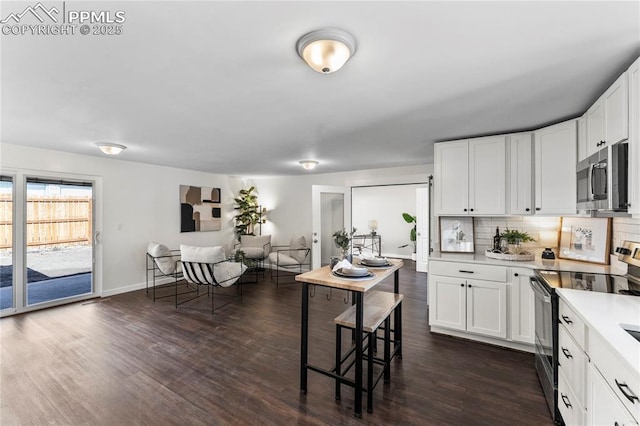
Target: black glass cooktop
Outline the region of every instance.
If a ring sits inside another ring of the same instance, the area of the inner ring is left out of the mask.
[[[560,271],[538,270],[536,273],[550,289],[559,288],[564,288],[607,293],[614,293],[618,294],[640,296],[640,283],[627,276],[593,273]]]

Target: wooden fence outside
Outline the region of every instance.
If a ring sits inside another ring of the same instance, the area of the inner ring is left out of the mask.
[[[92,231],[92,200],[88,198],[72,197],[59,198],[55,197],[32,197],[27,200],[26,212],[27,222],[27,246],[39,246],[76,245],[91,243]],[[0,248],[12,248],[13,201],[8,196],[0,196]]]

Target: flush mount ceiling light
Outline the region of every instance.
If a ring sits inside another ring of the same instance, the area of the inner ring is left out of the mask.
[[[303,161],[299,161],[299,163],[304,169],[309,171],[314,169],[319,163],[318,161],[310,160],[301,160]]]
[[[126,146],[118,144],[108,143],[96,143],[97,147],[105,154],[110,155],[117,155],[127,148],[126,147]]]
[[[357,42],[354,36],[342,30],[330,28],[332,29],[322,29],[310,32],[301,37],[297,43],[297,51],[299,55],[311,68],[317,72],[325,74],[332,73],[339,70],[351,57],[355,55],[357,48]]]

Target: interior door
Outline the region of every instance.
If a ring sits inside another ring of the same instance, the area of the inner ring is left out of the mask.
[[[333,243],[332,233],[343,228],[350,230],[351,226],[351,197],[350,188],[334,186],[312,185],[312,192],[312,269],[318,268],[330,262],[330,257],[340,253]]]
[[[416,189],[416,271],[421,272],[427,272],[428,259],[430,251],[430,210],[429,199],[430,201],[429,187]]]

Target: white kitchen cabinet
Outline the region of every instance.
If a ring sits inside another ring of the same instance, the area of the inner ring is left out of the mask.
[[[466,303],[466,327],[468,332],[478,334],[506,339],[507,335],[507,320],[506,316],[507,310],[506,284],[496,282],[477,280],[467,280]]]
[[[588,110],[586,114],[587,136],[587,146],[588,156],[605,147],[627,139],[629,134],[629,94],[627,84],[627,74],[625,71]]]
[[[489,137],[440,143],[435,144],[434,157],[435,215],[506,215],[506,136],[493,136]]]
[[[529,344],[534,344],[535,340],[535,298],[528,279],[533,275],[533,271],[526,268],[510,268],[511,284],[510,300],[511,314],[510,318],[511,340],[518,342]]]
[[[453,262],[437,262],[431,261],[429,266],[430,272],[428,279],[429,303],[429,322],[431,326],[437,326],[449,329],[463,331],[479,335],[506,339],[507,335],[507,267]]]
[[[629,82],[629,152],[629,173],[628,182],[629,186],[628,193],[628,212],[635,217],[640,217],[640,58],[632,64],[627,73]]]
[[[429,283],[429,308],[430,324],[458,330],[466,330],[466,281],[458,278],[447,277],[434,275],[430,272],[428,281]]]
[[[589,156],[588,152],[587,143],[586,113],[584,115],[577,119],[577,161],[579,162],[585,159]]]
[[[576,215],[576,171],[577,129],[576,120],[570,120],[561,123],[546,127],[535,132],[535,213],[547,215]]]
[[[436,143],[434,147],[434,209],[436,215],[466,215],[468,210],[468,185],[469,179],[468,156],[468,140],[442,143]]]
[[[508,146],[509,166],[509,177],[508,181],[509,191],[509,214],[514,215],[529,215],[533,214],[533,144],[531,133],[520,133],[509,136]]]
[[[606,144],[605,127],[605,120],[604,103],[602,99],[598,99],[586,112],[587,150],[587,156],[588,156],[596,152]]]
[[[615,395],[600,373],[591,362],[587,368],[587,419],[586,424],[595,426],[606,425],[624,425],[626,426],[639,425],[630,413]]]
[[[605,127],[606,145],[611,145],[628,139],[629,122],[627,73],[625,72],[608,88],[603,97],[605,116]]]

